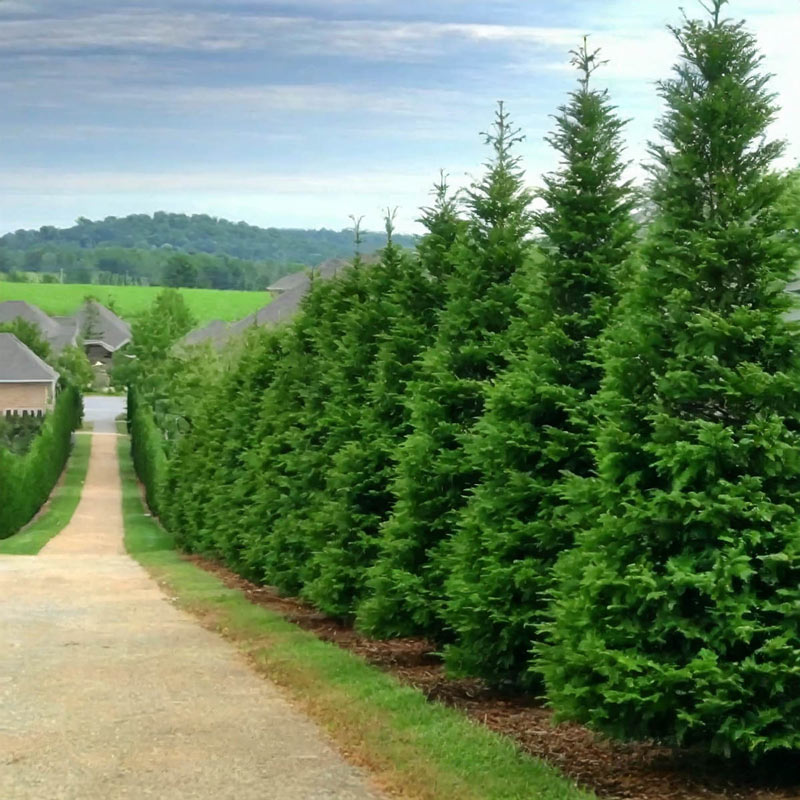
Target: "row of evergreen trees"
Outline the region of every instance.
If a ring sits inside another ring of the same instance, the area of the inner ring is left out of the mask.
[[[753,38],[742,25],[722,18],[723,0],[714,0],[710,20],[688,21],[673,31],[682,52],[673,76],[659,85],[667,110],[659,126],[662,142],[651,147],[653,220],[642,238],[632,215],[639,198],[624,177],[623,122],[591,76],[601,63],[585,44],[573,56],[580,77],[549,138],[562,165],[545,179],[543,211],[534,211],[517,153],[521,138],[502,104],[486,140],[492,152],[485,175],[466,192],[462,211],[442,179],[422,220],[427,232],[412,258],[390,240],[377,267],[356,261],[338,280],[313,283],[300,314],[284,328],[250,334],[236,360],[201,397],[193,397],[180,435],[171,436],[167,461],[148,481],[165,523],[187,550],[213,554],[250,578],[275,585],[378,636],[426,634],[442,644],[452,669],[482,676],[494,684],[544,690],[560,714],[619,737],[646,737],[754,756],[800,745],[800,616],[800,331],[787,317],[796,243],[783,211],[786,180],[773,170],[783,146],[765,137],[776,110]],[[185,372],[207,357],[183,360]]]

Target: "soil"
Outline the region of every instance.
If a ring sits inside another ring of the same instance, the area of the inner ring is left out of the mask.
[[[524,751],[550,764],[602,798],[646,800],[783,800],[800,798],[800,756],[787,754],[756,770],[744,762],[725,761],[688,750],[676,750],[653,743],[619,743],[600,738],[583,726],[572,724],[554,725],[552,712],[534,697],[498,693],[476,679],[455,679],[448,676],[432,642],[422,639],[373,640],[357,632],[352,626],[328,617],[296,598],[282,597],[274,588],[255,585],[217,563],[192,555],[189,560],[216,575],[228,586],[242,590],[250,600],[284,616],[289,621],[323,639],[355,653],[404,682],[421,690],[429,699],[457,709],[491,729],[514,739]]]

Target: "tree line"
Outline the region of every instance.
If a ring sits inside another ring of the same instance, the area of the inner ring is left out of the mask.
[[[561,166],[543,179],[541,211],[526,183],[519,154],[522,137],[502,103],[485,138],[491,153],[485,173],[461,198],[452,196],[443,175],[421,219],[426,231],[413,255],[397,246],[387,212],[387,243],[377,266],[355,261],[338,279],[313,283],[298,315],[285,327],[251,332],[229,353],[175,351],[165,341],[143,352],[130,388],[132,448],[152,506],[185,550],[211,555],[251,579],[276,586],[378,637],[425,635],[441,646],[451,671],[482,677],[492,685],[544,693],[559,715],[620,739],[643,738],[753,758],[800,747],[800,621],[800,326],[791,320],[795,299],[785,290],[798,265],[800,182],[775,169],[785,145],[768,137],[776,107],[755,41],[744,24],[723,18],[725,0],[712,0],[709,17],[672,28],[682,53],[672,75],[657,86],[665,106],[650,153],[651,182],[645,196],[626,177],[624,123],[593,74],[603,64],[585,42],[572,56],[579,77],[548,138]],[[635,211],[646,201],[651,218],[643,232]],[[162,300],[162,315],[181,319],[173,300]]]
[[[263,289],[282,276],[333,258],[348,258],[352,251],[351,233],[347,231],[264,228],[203,215],[191,215],[157,212],[152,215],[138,214],[95,221],[80,218],[73,227],[61,229],[46,225],[37,230],[20,230],[0,237],[0,270],[21,281],[28,272],[38,273],[49,282],[121,284],[140,284],[228,289]],[[365,231],[362,235],[364,249],[369,252],[379,249],[383,242],[381,234]],[[415,240],[413,236],[398,236],[398,243],[413,248]]]
[[[0,278],[13,282],[34,282],[112,285],[159,285],[188,288],[203,288],[262,291],[284,275],[303,269],[306,265],[293,262],[249,261],[225,255],[179,252],[170,248],[142,249],[115,247],[98,247],[83,249],[68,245],[53,244],[26,250],[14,250],[0,246]]]

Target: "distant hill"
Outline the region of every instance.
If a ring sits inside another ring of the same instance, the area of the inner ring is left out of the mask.
[[[236,223],[206,215],[191,215],[157,212],[152,215],[136,214],[118,218],[110,217],[95,222],[81,217],[73,227],[61,229],[46,225],[38,230],[20,230],[0,237],[0,247],[12,252],[68,248],[87,249],[111,247],[141,249],[165,248],[192,253],[224,255],[241,259],[282,264],[303,264],[312,266],[332,258],[349,258],[354,251],[353,233],[349,230],[261,228],[242,222]],[[382,248],[386,242],[384,233],[363,232],[362,252],[368,253]],[[402,246],[413,247],[414,236],[396,235],[396,242]]]

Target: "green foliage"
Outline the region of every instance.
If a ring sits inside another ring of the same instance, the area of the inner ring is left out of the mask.
[[[8,322],[0,323],[0,332],[12,333],[35,354],[44,361],[49,362],[51,358],[51,347],[48,341],[44,337],[39,327],[34,323],[19,317]]]
[[[156,213],[152,216],[141,214],[95,221],[82,218],[72,228],[62,229],[46,226],[38,230],[22,230],[0,237],[0,270],[14,274],[16,279],[28,281],[27,271],[35,278],[37,273],[52,278],[56,274],[66,283],[91,283],[128,286],[158,284],[165,278],[167,285],[231,289],[262,290],[282,276],[333,258],[348,258],[352,253],[351,231],[279,229],[265,229],[202,215]],[[364,232],[362,236],[365,253],[377,250],[383,243],[379,233]],[[399,245],[411,248],[415,243],[414,236],[397,237]],[[180,266],[179,277],[174,272]]]
[[[169,287],[196,287],[198,283],[199,273],[197,266],[193,263],[191,258],[184,254],[178,254],[171,256],[164,268],[162,284]]]
[[[131,345],[115,357],[112,374],[115,384],[128,385],[135,383],[146,393],[151,401],[165,391],[165,377],[159,373],[159,367],[166,359],[172,346],[195,326],[196,322],[185,302],[182,294],[174,289],[166,288],[159,293],[148,310],[136,318],[131,327]]]
[[[81,347],[69,345],[63,348],[54,361],[52,366],[60,373],[60,381],[62,385],[71,385],[82,391],[87,391],[92,387],[94,380],[94,375],[91,365],[85,352]]]
[[[595,518],[558,566],[559,589],[541,665],[552,701],[561,714],[620,738],[655,738],[671,744],[698,745],[720,754],[745,754],[754,759],[770,751],[800,748],[800,627],[797,614],[800,579],[800,332],[784,318],[791,301],[783,289],[796,266],[784,219],[776,211],[785,183],[771,168],[783,145],[764,138],[776,110],[753,38],[740,24],[720,19],[723,2],[715,1],[711,22],[688,21],[674,32],[682,52],[674,76],[659,87],[668,108],[658,127],[663,141],[651,148],[655,158],[653,200],[659,213],[643,250],[644,271],[605,347],[606,377],[598,400],[603,412],[599,436]]]
[[[129,387],[127,399],[127,412],[128,426],[131,437],[131,453],[136,472],[144,487],[148,505],[156,516],[161,512],[162,488],[167,476],[167,458],[165,450],[165,436],[156,425],[152,412],[145,403],[140,402],[140,396],[136,387]]]
[[[40,430],[44,422],[44,418],[32,415],[8,415],[0,417],[0,447],[16,454],[23,454],[27,452]]]
[[[17,250],[35,252],[46,244],[70,245],[79,248],[109,247],[130,248],[160,248],[205,253],[225,254],[244,259],[268,260],[286,263],[293,262],[312,266],[329,258],[350,256],[352,251],[352,233],[349,229],[340,231],[261,228],[241,222],[236,223],[206,215],[191,215],[157,212],[153,215],[135,214],[120,218],[110,217],[95,221],[80,217],[72,228],[60,229],[46,226],[38,230],[21,230],[0,237],[0,247],[7,253]],[[382,246],[382,237],[379,233],[362,232],[362,240],[367,253]],[[411,236],[398,237],[398,244],[411,247],[414,242]]]
[[[428,232],[420,244],[419,259],[408,258],[394,243],[391,214],[386,217],[388,242],[380,263],[366,274],[365,296],[352,305],[344,322],[346,330],[329,371],[332,377],[328,404],[341,445],[331,458],[312,523],[311,550],[302,593],[323,611],[338,616],[351,616],[365,593],[366,570],[375,560],[380,529],[392,507],[391,485],[396,448],[409,432],[408,414],[404,401],[406,388],[419,372],[418,354],[432,341],[437,311],[444,299],[444,282],[451,272],[447,256],[461,224],[443,179],[437,189],[436,206],[425,211],[422,221]]]
[[[74,437],[74,444],[64,474],[64,478],[56,486],[50,496],[46,508],[31,524],[27,525],[19,532],[8,538],[0,540],[0,555],[36,555],[51,539],[62,531],[70,521],[79,503],[88,467],[91,445],[91,435],[79,435]]]
[[[17,454],[0,447],[0,540],[15,533],[32,518],[46,500],[59,477],[69,455],[72,431],[80,426],[82,409],[80,393],[73,387],[69,387],[59,393],[54,410],[48,414],[38,434],[24,454]]]
[[[453,274],[448,282],[448,298],[440,313],[435,341],[421,357],[420,377],[410,386],[409,411],[412,430],[399,449],[393,490],[396,500],[392,515],[383,528],[380,551],[369,580],[372,592],[359,609],[359,623],[368,630],[386,635],[437,634],[441,629],[440,607],[443,593],[442,555],[467,490],[475,483],[476,473],[465,457],[464,448],[483,409],[486,387],[506,364],[506,332],[515,307],[515,291],[511,279],[529,258],[531,249],[526,238],[531,229],[530,199],[514,148],[521,139],[501,103],[492,132],[485,136],[494,153],[485,175],[468,193],[469,222],[452,249]]]
[[[515,352],[510,365],[487,391],[486,408],[466,448],[479,480],[460,519],[448,571],[446,620],[456,637],[456,645],[448,649],[448,664],[496,682],[528,683],[531,645],[547,604],[545,593],[550,587],[552,565],[558,555],[572,546],[576,521],[575,502],[564,502],[565,485],[576,476],[588,477],[593,470],[594,413],[590,405],[602,377],[594,345],[606,327],[614,307],[623,266],[631,254],[636,227],[631,217],[633,195],[629,184],[622,182],[621,123],[605,91],[590,88],[590,75],[599,64],[585,43],[572,59],[580,73],[579,85],[556,119],[556,131],[547,139],[560,157],[561,169],[545,178],[545,210],[537,215],[538,226],[544,235],[544,256],[519,280],[521,314],[512,324],[508,344]]]
[[[763,138],[773,110],[752,38],[739,25],[719,20],[722,2],[716,0],[711,24],[689,21],[677,32],[683,60],[660,89],[667,104],[649,204],[653,219],[643,244],[631,219],[632,191],[622,174],[620,121],[605,94],[588,85],[597,60],[585,47],[576,55],[582,82],[560,110],[550,142],[562,161],[545,180],[544,210],[533,214],[515,149],[520,139],[501,105],[489,142],[495,150],[484,177],[466,194],[467,219],[461,220],[443,185],[422,219],[428,230],[415,255],[402,252],[391,230],[379,263],[369,266],[360,258],[331,281],[313,280],[297,314],[281,328],[253,330],[218,357],[209,348],[173,356],[171,344],[188,323],[171,293],[141,319],[129,407],[134,458],[151,504],[181,548],[219,558],[242,575],[310,599],[317,607],[383,635],[426,634],[445,647],[449,664],[498,684],[545,685],[559,713],[618,737],[645,737],[756,757],[771,750],[800,748],[798,589],[800,477],[800,336],[785,287],[797,266],[797,185],[770,171],[782,147]],[[543,235],[540,251],[530,236],[535,223]],[[143,537],[157,529],[140,518]]]

